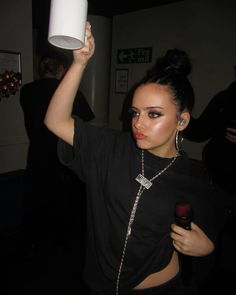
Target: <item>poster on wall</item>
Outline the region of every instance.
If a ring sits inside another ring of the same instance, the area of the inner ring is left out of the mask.
[[[17,52],[5,51],[0,50],[0,101],[2,97],[9,97],[10,95],[14,95],[18,91],[21,84],[22,79],[21,76],[21,57],[20,53]]]
[[[18,73],[16,72],[21,72],[21,57],[19,52],[15,52],[7,51],[0,50],[0,74],[4,73],[6,71],[13,72]]]
[[[128,69],[117,69],[116,72],[115,88],[115,92],[118,93],[127,93],[128,89]]]

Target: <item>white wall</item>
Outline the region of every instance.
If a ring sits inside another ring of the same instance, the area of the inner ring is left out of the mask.
[[[1,24],[0,29],[1,42],[0,43],[0,50],[7,50],[21,53],[22,78],[24,83],[31,81],[33,76],[33,64],[32,35],[32,23],[31,0],[18,1],[12,0],[1,0],[0,19]],[[0,105],[0,173],[25,168],[28,143],[27,136],[25,132],[23,117],[19,102],[19,91],[14,95],[13,95],[8,98],[2,98]]]
[[[152,64],[129,64],[119,65],[116,63],[117,49],[148,47],[153,47],[153,62],[169,48],[177,47],[186,50],[192,59],[193,69],[190,79],[195,90],[196,100],[194,115],[198,116],[214,94],[228,85],[233,79],[233,67],[236,63],[236,40],[235,36],[236,20],[236,0],[230,0],[219,1],[211,0],[184,0],[176,3],[161,6],[154,8],[121,15],[117,16],[113,18],[113,32],[111,72],[110,106],[109,125],[113,128],[119,129],[122,125],[118,119],[125,94],[115,94],[115,70],[118,68],[127,68],[129,71],[129,88],[137,80],[142,77],[146,70]],[[201,155],[202,144],[187,142],[185,144],[187,150],[192,157],[199,159]]]

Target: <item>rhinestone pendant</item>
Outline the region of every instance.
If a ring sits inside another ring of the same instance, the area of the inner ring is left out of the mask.
[[[141,174],[140,174],[136,177],[136,181],[137,181],[143,186],[147,189],[148,189],[152,186],[152,182],[150,181]]]

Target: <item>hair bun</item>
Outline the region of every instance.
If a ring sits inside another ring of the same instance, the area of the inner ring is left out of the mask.
[[[180,75],[187,76],[188,76],[191,71],[192,67],[189,57],[185,51],[175,48],[173,49],[168,50],[163,58],[163,66],[164,66],[163,70],[168,71],[173,71]]]

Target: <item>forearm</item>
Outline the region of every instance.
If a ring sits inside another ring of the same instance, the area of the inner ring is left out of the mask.
[[[73,120],[71,116],[73,103],[85,68],[85,65],[74,61],[53,95],[46,114],[44,122],[49,129],[59,137],[62,138],[69,143],[72,144],[73,136],[72,132],[67,132],[73,130]]]
[[[74,128],[74,121],[72,117],[72,112],[73,104],[84,70],[89,60],[92,56],[94,52],[95,48],[95,42],[93,36],[91,32],[91,26],[87,21],[86,30],[85,44],[83,48],[73,51],[73,55],[74,59],[72,64],[61,82],[55,92],[52,98],[47,111],[44,122],[48,128],[55,134],[62,139],[68,143],[72,145],[73,144]]]

